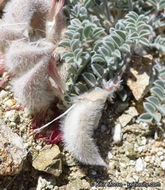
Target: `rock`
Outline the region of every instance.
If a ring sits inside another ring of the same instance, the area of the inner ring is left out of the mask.
[[[110,152],[108,152],[108,158],[110,161],[113,157],[112,153]]]
[[[143,160],[140,158],[139,157],[136,161],[136,163],[135,168],[137,172],[143,171],[144,165]]]
[[[162,161],[161,163],[161,167],[164,171],[165,169],[165,161]]]
[[[8,120],[12,122],[16,122],[17,123],[20,119],[18,112],[15,110],[10,110],[12,111],[7,111],[5,114],[5,120],[8,121]]]
[[[6,101],[5,104],[6,106],[10,108],[14,105],[15,105],[17,101],[14,99],[10,99]]]
[[[135,159],[139,157],[141,155],[139,153],[135,151],[134,145],[131,141],[131,143],[126,141],[123,146],[123,150],[124,150],[126,156],[131,159]]]
[[[138,124],[134,124],[125,126],[122,130],[123,133],[132,133],[136,135],[146,136],[147,135],[151,135],[152,132],[149,127],[150,126],[146,126],[142,124],[144,123],[140,123]]]
[[[153,65],[152,60],[153,62],[153,57],[150,55],[146,55],[148,56],[138,57],[134,57],[133,61],[132,59],[132,64],[131,64],[127,79],[127,84],[130,89],[132,92],[136,100],[138,101],[143,98],[143,97],[149,89],[149,87],[151,83],[153,74],[152,69]]]
[[[143,150],[143,146],[139,146],[137,149],[140,154]]]
[[[144,146],[145,145],[147,144],[147,139],[144,137],[142,137],[142,139],[140,143],[139,144]]]
[[[61,156],[59,148],[57,145],[47,145],[42,149],[41,149],[38,155],[34,158],[33,159],[32,164],[34,168],[40,171],[42,171],[51,174],[55,176],[59,176],[62,172],[62,162],[60,156]]]
[[[1,90],[0,95],[0,100],[1,100],[7,97],[8,93],[4,90]]]
[[[46,179],[40,176],[39,176],[37,184],[37,187],[34,189],[38,190],[51,189],[53,189],[53,185],[52,185],[51,181],[46,180]]]
[[[3,123],[1,119],[0,122],[0,175],[5,176],[10,175],[14,175],[18,173],[22,169],[22,165],[25,158],[26,158],[27,152],[24,147],[23,141],[22,140],[17,134],[12,132],[12,131],[9,127],[4,124]]]
[[[121,126],[120,124],[116,124],[113,129],[113,133],[112,131],[113,135],[113,139],[115,143],[117,143],[121,142],[122,139]]]
[[[73,171],[70,173],[71,179],[79,179],[77,178],[81,179],[86,176],[85,172],[77,168],[71,167],[73,168],[69,168]],[[75,170],[74,171],[74,169],[75,169]]]
[[[136,116],[138,116],[138,113],[135,107],[131,107],[123,113],[117,120],[121,125],[123,127],[124,127]]]

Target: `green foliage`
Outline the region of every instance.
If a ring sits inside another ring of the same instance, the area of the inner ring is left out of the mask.
[[[140,114],[139,121],[147,122],[151,122],[153,119],[159,124],[161,120],[162,116],[165,116],[165,68],[159,69],[158,67],[157,70],[159,74],[158,78],[155,82],[154,80],[154,85],[150,90],[151,94],[152,95],[146,98],[147,102],[144,102],[143,105],[146,112],[141,115]]]
[[[70,49],[63,53],[62,58],[67,62],[72,64],[69,73],[68,79],[66,82],[68,87],[66,92],[69,94],[75,93],[82,92],[82,90],[78,90],[79,86],[81,89],[92,88],[96,86],[101,86],[103,80],[108,80],[114,77],[119,68],[123,65],[123,58],[126,54],[131,52],[131,44],[142,44],[148,47],[149,43],[148,37],[151,32],[151,27],[146,23],[148,19],[145,15],[139,15],[132,11],[127,14],[123,19],[118,21],[114,27],[110,27],[108,31],[101,24],[100,18],[95,15],[91,14],[88,10],[90,6],[89,1],[83,1],[83,3],[77,3],[71,11],[71,20],[68,29],[65,33],[67,37],[60,42],[59,45],[69,48]],[[85,86],[82,88],[83,84]]]
[[[165,53],[165,37],[163,37],[159,35],[158,35],[154,41],[153,45],[152,46]]]
[[[71,64],[66,84],[67,88],[66,95],[79,94],[97,86],[101,87],[104,81],[112,79],[123,65],[124,63],[124,58],[128,55],[136,54],[136,56],[142,56],[143,52],[150,53],[155,52],[155,47],[158,51],[165,52],[165,37],[163,36],[162,29],[165,25],[164,18],[165,18],[165,14],[163,10],[165,7],[165,0],[110,0],[84,0],[80,1],[72,0],[68,0],[67,4],[70,8],[70,23],[65,34],[66,38],[60,41],[59,45],[64,47],[68,50],[62,54],[62,59]],[[154,87],[152,87],[150,91],[152,95],[145,100],[148,101],[144,103],[144,108],[146,112],[139,117],[140,121],[150,122],[154,119],[158,123],[160,123],[162,116],[165,112],[164,95],[164,81],[159,74],[159,79],[154,82]],[[127,96],[126,90],[124,89],[120,93],[122,100],[125,101]]]
[[[152,6],[159,11],[163,10],[165,6],[165,0],[148,0],[149,4],[150,2]]]

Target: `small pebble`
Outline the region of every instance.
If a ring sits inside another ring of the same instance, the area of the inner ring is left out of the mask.
[[[1,90],[0,93],[0,99],[2,99],[6,98],[8,94],[5,90]]]
[[[134,166],[135,165],[135,161],[134,160],[130,160],[130,165]]]
[[[10,122],[9,126],[12,127],[16,127],[16,123],[14,122]]]
[[[109,160],[112,159],[113,155],[112,156],[111,152],[108,152],[108,158]]]
[[[120,165],[122,168],[126,168],[126,164],[121,162]]]
[[[111,162],[113,161],[109,162],[108,168],[109,167],[110,169],[114,169],[115,165],[115,162]]]
[[[158,157],[159,156],[163,155],[163,152],[157,152]]]
[[[139,153],[140,151],[140,154],[143,150],[143,147],[141,146],[140,145],[137,149]]]
[[[5,113],[5,119],[8,120],[12,122],[16,122],[16,121],[19,117],[18,111],[17,113],[15,110],[12,110]]]
[[[150,160],[150,163],[155,163],[156,158],[155,157],[154,155],[153,155]]]
[[[114,142],[118,143],[121,142],[122,138],[121,125],[120,124],[116,124],[114,128],[113,129],[113,138]]]
[[[146,156],[145,159],[146,162],[149,162],[150,161],[150,157],[148,156]]]
[[[164,171],[165,169],[165,161],[161,162],[161,167]]]
[[[38,145],[34,148],[36,148],[36,150],[41,150],[42,146]]]
[[[16,104],[16,100],[14,99],[10,99],[6,101],[5,104],[6,106],[10,108],[12,106]]]
[[[147,141],[148,140],[144,137],[142,137],[141,145],[146,145]]]
[[[129,183],[133,183],[135,181],[134,178],[133,178],[129,176],[128,175],[126,179]]]
[[[160,155],[160,160],[165,160],[165,156],[163,154],[161,157]]]
[[[136,163],[135,167],[137,172],[143,171],[143,168],[144,164],[142,159],[140,158],[139,157],[136,161]]]
[[[139,176],[135,175],[133,175],[133,179],[134,177],[135,181],[138,181],[139,180]]]

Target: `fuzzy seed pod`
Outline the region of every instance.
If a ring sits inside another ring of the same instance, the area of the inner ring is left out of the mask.
[[[102,114],[102,110],[104,106],[106,100],[109,94],[109,92],[105,90],[98,88],[97,88],[89,92],[88,92],[80,96],[74,101],[74,105],[72,110],[69,112],[65,118],[62,123],[61,129],[63,133],[63,134],[62,138],[65,146],[70,153],[79,161],[85,164],[95,165],[106,166],[106,164],[99,154],[99,151],[94,142],[92,138],[93,131],[98,125],[100,118]]]
[[[15,97],[17,97],[21,103],[26,105],[29,110],[34,113],[35,111],[35,113],[39,112],[44,109],[44,110],[49,107],[50,103],[54,100],[55,97],[53,92],[50,88],[48,84],[48,63],[50,58],[49,56],[49,59],[47,58],[42,59],[40,62],[35,65],[33,69],[29,70],[29,71],[19,78],[13,79],[12,83],[13,87],[12,89],[14,93]]]
[[[10,0],[6,5],[4,9],[4,13],[0,25],[0,47],[4,52],[5,47],[9,45],[6,43],[17,39],[30,38],[34,39],[39,36],[45,37],[45,31],[46,19],[48,15],[50,7],[49,2],[50,4],[49,0]],[[35,35],[31,35],[30,33],[31,29],[36,32],[32,32],[32,33],[36,33]]]
[[[3,20],[4,22],[9,24],[13,24],[13,28],[19,28],[23,30],[28,29],[30,25],[35,26],[37,25],[37,27],[41,25],[43,25],[43,21],[45,24],[45,20],[41,18],[44,18],[42,17],[48,14],[50,6],[49,4],[50,4],[49,0],[11,0],[6,6],[4,10],[5,14],[3,16]]]
[[[11,41],[19,39],[22,39],[23,37],[23,35],[19,30],[15,29],[14,29],[10,26],[8,26],[4,24],[3,23],[2,21],[0,24],[0,49],[3,53],[4,51],[6,46],[8,46],[8,42]]]
[[[30,69],[40,60],[44,58],[42,57],[50,57],[54,48],[54,45],[50,43],[46,42],[37,42],[32,44],[32,45],[29,43],[21,41],[14,41],[10,46],[5,55],[6,65],[6,69],[13,75],[17,75],[17,77],[28,71]]]

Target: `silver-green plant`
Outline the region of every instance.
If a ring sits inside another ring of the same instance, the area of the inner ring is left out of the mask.
[[[77,3],[71,10],[71,19],[70,24],[65,34],[66,38],[61,41],[59,45],[67,48],[67,51],[62,54],[62,58],[66,62],[71,64],[66,82],[67,86],[67,94],[79,94],[91,88],[98,86],[102,86],[104,80],[109,80],[113,78],[124,63],[123,60],[126,55],[131,52],[131,46],[137,44],[137,45],[141,44],[144,46],[149,46],[150,43],[149,38],[150,33],[151,35],[152,27],[147,24],[148,17],[144,15],[139,15],[132,11],[125,15],[124,19],[120,19],[114,26],[109,28],[109,30],[101,24],[101,20],[99,16],[91,14],[90,9],[90,1],[86,1],[81,2]]]
[[[71,6],[70,15],[70,23],[66,32],[65,37],[59,44],[67,49],[62,55],[62,58],[65,62],[70,63],[70,68],[68,71],[68,76],[66,82],[66,95],[68,96],[77,94],[78,95],[92,88],[104,86],[104,82],[113,78],[121,67],[125,64],[123,60],[126,56],[135,54],[140,56],[147,52],[151,51],[155,48],[160,51],[165,52],[165,38],[159,30],[165,24],[162,18],[164,17],[165,0],[142,0],[138,1],[132,0],[114,0],[110,1],[106,0],[101,1],[99,0],[83,0],[79,2],[72,0],[66,2],[70,8]],[[160,96],[164,96],[162,91],[163,87],[163,81],[159,75],[159,79],[154,82],[154,86],[151,90],[152,96],[148,97],[146,102],[144,104],[145,113],[141,115],[139,119],[147,122],[152,120],[153,118],[159,123],[161,119],[161,114],[164,114],[164,105]],[[161,113],[156,113],[158,109]]]
[[[146,112],[140,115],[139,120],[139,121],[146,122],[150,123],[154,119],[158,125],[159,123],[160,125],[162,117],[165,116],[165,69],[164,67],[160,69],[161,68],[156,67],[157,70],[159,74],[158,75],[158,79],[154,81],[154,85],[153,86],[150,90],[151,96],[147,97],[146,99],[147,101],[143,103],[144,109]]]
[[[160,35],[158,35],[155,39],[152,45],[152,46],[165,53],[165,37],[164,37]]]

